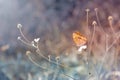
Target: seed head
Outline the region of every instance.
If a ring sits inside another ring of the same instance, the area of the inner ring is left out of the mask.
[[[108,20],[112,21],[114,19],[112,18],[114,17],[110,16],[109,15]]]
[[[91,10],[87,8],[86,11],[87,12],[89,12]]]
[[[22,26],[23,25],[19,24],[17,26],[18,30],[20,28],[22,28]]]
[[[30,51],[26,51],[26,55],[30,54],[31,52]]]
[[[18,40],[22,39],[20,38],[22,37],[17,37]]]
[[[93,9],[97,12],[98,10],[98,8]]]
[[[31,44],[33,47],[37,47],[36,46],[34,42],[33,40],[31,43]]]
[[[94,21],[93,20],[92,25],[96,25],[97,23],[98,22]]]
[[[37,38],[33,40],[36,42],[39,42],[40,38]]]

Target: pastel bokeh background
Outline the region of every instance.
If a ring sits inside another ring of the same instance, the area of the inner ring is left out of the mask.
[[[114,76],[107,78],[104,75],[104,79],[109,80],[119,80],[120,78],[120,72],[119,74],[120,66],[120,39],[115,38],[120,35],[119,33],[120,29],[120,1],[118,0],[63,0],[0,0],[0,35],[0,80],[72,80],[71,78],[67,76],[61,75],[60,71],[62,71],[66,74],[68,74],[74,78],[80,80],[94,80],[86,77],[88,77],[87,72],[86,64],[84,61],[84,59],[87,53],[86,51],[81,54],[76,54],[80,52],[77,51],[78,48],[74,43],[72,39],[72,33],[77,30],[79,31],[86,36],[89,41],[91,40],[91,36],[93,31],[93,27],[92,23],[94,20],[97,21],[96,15],[94,9],[98,7],[98,14],[100,21],[102,29],[110,36],[113,36],[106,39],[110,40],[108,42],[108,46],[116,39],[118,40],[117,41],[108,52],[107,56],[104,61],[106,62],[102,65],[104,66],[101,71],[103,75],[108,74],[113,71],[118,71],[119,75],[118,77]],[[31,41],[35,38],[41,37],[40,38],[40,48],[42,52],[45,56],[52,55],[53,55],[53,60],[56,56],[60,56],[61,60],[61,61],[65,62],[66,65],[70,67],[70,70],[65,68],[58,69],[56,68],[57,66],[46,61],[42,58],[40,56],[37,60],[37,56],[35,56],[36,60],[40,65],[44,67],[48,66],[48,70],[46,71],[32,63],[25,54],[27,50],[33,51],[33,55],[31,56],[34,56],[34,50],[20,42],[17,38],[20,34],[19,30],[17,28],[17,24],[20,24],[18,23],[22,24],[23,28],[22,27],[23,32],[27,38]],[[95,73],[95,72],[99,67],[101,65],[101,61],[105,53],[105,42],[106,38],[104,33],[101,29],[99,25],[96,26],[95,36],[93,40],[93,43],[91,47],[91,62],[90,60],[91,65],[91,67],[94,62],[96,68],[90,67],[93,78]],[[113,35],[108,20],[108,16],[112,16],[113,18],[113,26],[114,30],[117,34]],[[86,11],[84,11],[88,8],[90,9],[89,16],[89,22],[87,27],[86,20]]]

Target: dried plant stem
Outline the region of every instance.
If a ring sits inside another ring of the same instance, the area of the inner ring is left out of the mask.
[[[37,58],[30,56],[32,55],[29,55],[33,53],[29,52],[27,53],[26,53],[30,61],[36,65],[37,66],[45,70],[47,70],[51,71],[56,73],[54,74],[58,74],[58,72],[56,72],[48,68],[41,66],[37,63],[35,63],[37,62],[33,60]],[[60,74],[72,79],[73,80],[79,80],[77,79],[76,79],[66,74],[64,74],[63,72],[61,73]],[[58,68],[58,67],[57,66],[57,68]]]
[[[103,33],[104,31],[105,35],[106,33],[102,27],[101,22],[100,24],[100,20],[98,16],[98,8],[93,9],[95,10],[95,12],[98,24],[100,27]]]
[[[19,39],[20,41],[26,45],[33,47],[31,44],[32,43],[28,43],[23,40],[20,38]]]
[[[80,79],[76,79],[66,74],[63,75],[65,76],[72,79],[73,80],[78,80]]]
[[[88,29],[88,25],[89,21],[88,23],[89,11],[91,10],[87,9],[86,8],[86,13],[87,13],[86,17],[86,21],[87,27]]]
[[[88,67],[88,72],[89,72],[89,68],[90,64],[89,61],[90,61],[90,57],[91,49],[93,41],[95,34],[95,28],[97,23],[95,22],[97,21],[93,21],[93,23],[92,23],[94,28],[93,29],[92,35],[89,45],[89,49],[87,57]],[[97,77],[97,80],[98,80],[98,74],[94,65],[93,63],[94,70],[95,68],[95,73]],[[88,74],[89,74],[90,73],[88,73]]]
[[[111,47],[112,49],[112,47],[120,37],[120,35],[117,36],[117,37],[113,42],[107,49],[109,50]]]
[[[24,35],[20,27],[19,29],[20,33],[23,38],[29,43],[30,42]]]
[[[36,49],[36,53],[39,54],[37,55],[43,58],[48,61],[48,62],[53,63],[57,65],[57,69],[59,67],[61,67],[71,70],[68,66],[63,65],[63,64],[58,62],[57,58],[56,59],[57,61],[54,61],[50,60],[50,58],[45,57],[43,54],[42,55],[38,45],[39,44],[38,41],[40,40],[35,39],[35,41],[30,42],[24,35],[21,29],[21,27],[18,27],[22,36],[25,40],[25,41],[20,38],[22,37],[18,37],[19,40],[23,43],[29,46],[31,46]],[[48,70],[48,68],[43,67],[38,64],[40,63],[37,63],[36,58],[37,57],[32,56],[32,53],[28,51],[27,53],[26,53],[30,61],[32,62],[37,66],[45,70]],[[62,75],[63,75],[74,80],[79,80],[77,79],[76,79],[66,74],[65,75],[62,71]],[[35,43],[36,43],[36,44],[35,45]],[[53,70],[53,72],[54,72],[54,71]]]
[[[32,77],[30,73],[28,73],[28,80],[32,80]]]
[[[98,74],[100,75],[101,70],[105,61],[108,51],[108,35],[105,35],[105,39],[106,37],[105,42],[106,46],[105,47],[105,55],[103,56],[100,68],[98,70]]]
[[[50,59],[46,57],[42,54],[41,53],[39,49],[39,47],[36,52],[38,53],[36,54],[38,54],[43,58],[48,61],[57,65],[58,66],[59,66],[69,69],[69,67],[57,62],[50,60],[48,60]]]
[[[88,76],[90,74],[89,68],[90,64],[89,62],[90,58],[91,47],[92,45],[95,33],[95,27],[97,23],[95,22],[97,21],[93,21],[93,23],[92,23],[94,27],[93,30],[92,37],[90,41],[89,43],[88,41],[89,47],[89,48],[87,56],[87,66],[88,68],[87,67],[88,71]],[[89,11],[91,10],[87,9],[86,10],[86,14],[87,12],[86,19],[87,27],[90,27],[88,25],[89,21],[88,17],[89,15]],[[98,76],[98,74],[97,73],[95,69],[95,72],[96,76]],[[93,63],[94,70],[95,68],[94,64]],[[97,78],[97,80],[98,80],[98,77]],[[90,77],[88,77],[88,78],[89,78]]]
[[[87,28],[89,28],[89,23],[88,25],[89,22],[89,18],[88,20],[89,15],[89,11],[91,10],[87,9],[86,10],[86,20]],[[89,67],[89,55],[90,57],[89,53],[90,55],[89,50],[87,56],[86,61],[88,73],[88,75],[90,74]],[[88,43],[89,43],[89,42],[88,41]],[[89,78],[90,77],[88,77],[88,78]]]
[[[35,62],[37,61],[34,61],[35,58],[31,56],[31,52],[26,54],[31,62],[35,64],[37,66],[45,70],[47,70],[47,68],[41,66],[37,63]]]
[[[114,35],[115,33],[115,32],[113,28],[113,24],[112,26],[113,22],[113,17],[111,16],[109,16],[108,19],[110,27]]]
[[[41,55],[41,52],[38,46],[38,42],[36,45],[37,46],[32,46],[32,44],[30,43],[28,43],[21,39],[18,39],[21,41],[25,44],[29,46],[31,46],[35,48],[36,48],[36,52],[38,55],[39,56],[40,56],[46,60],[57,65],[65,68],[69,68],[69,67],[57,62],[53,61],[52,62],[49,58],[45,57],[42,53]]]
[[[88,57],[90,57],[90,54],[93,41],[95,33],[95,29],[96,23],[97,22],[93,21],[93,28],[94,26],[93,31],[89,45],[89,48]]]
[[[93,41],[95,34],[95,28],[97,24],[96,20],[95,22],[94,20],[93,23],[92,22],[94,29],[93,27],[93,31],[91,41],[89,45],[90,45],[89,50],[89,56],[87,57],[90,57],[90,54]],[[98,72],[97,72],[94,64],[93,63],[94,70],[95,68],[95,73],[97,77],[97,80],[99,80],[98,76]]]
[[[36,52],[37,52],[37,54],[38,54],[45,59],[48,61],[50,60],[42,54],[41,54],[39,47],[38,47],[38,41],[35,47],[35,45],[33,46],[30,41],[24,35],[22,31],[21,28],[19,28],[20,32],[23,38],[26,40],[27,40],[25,41],[20,38],[18,39],[25,44],[29,46],[31,46],[37,49]],[[53,61],[50,61],[51,63],[58,64],[58,65],[62,65],[63,66],[62,64],[59,64]],[[27,42],[26,41],[27,41]]]
[[[110,21],[109,23],[112,31],[115,35],[115,32],[112,25],[112,22]]]
[[[94,29],[93,27],[93,31],[91,39],[89,45],[90,46],[89,49],[89,55],[90,57],[90,53],[93,41],[95,34],[95,28],[97,23],[95,22],[97,21],[93,21],[93,24],[92,22]]]
[[[120,71],[114,71],[112,72],[111,72],[105,75],[106,80],[107,79],[111,76],[116,76],[120,77]],[[116,79],[115,78],[115,80],[116,80]]]
[[[108,50],[112,48],[113,45],[117,42],[120,37],[120,35],[116,35],[117,37],[113,42],[108,48]],[[118,52],[115,51],[115,57],[114,55],[115,59],[115,66],[117,66],[117,62]],[[116,44],[116,47],[120,46],[118,45],[120,44]],[[115,34],[115,33],[114,32],[114,34]]]
[[[109,50],[111,49],[116,42],[120,37],[120,35],[117,36],[117,37],[109,47],[108,46],[108,35],[106,35],[106,45],[105,54],[102,60],[101,65],[99,69],[99,75],[100,73],[104,63]]]
[[[118,70],[117,65],[118,67],[118,61],[117,61],[119,53],[117,50],[118,50],[119,44],[116,44],[115,57],[114,55],[115,59],[114,57],[115,65],[115,69]],[[117,36],[117,42],[119,43],[118,39],[120,38],[120,32],[116,33],[113,35]],[[115,40],[115,42],[116,42],[116,41]]]

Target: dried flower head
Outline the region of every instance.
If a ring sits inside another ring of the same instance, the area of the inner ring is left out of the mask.
[[[23,25],[19,24],[18,23],[17,28],[22,28],[22,26]]]
[[[89,12],[91,10],[87,8],[86,11],[87,12]]]
[[[98,8],[93,9],[97,12],[98,10]]]
[[[26,51],[26,55],[30,54],[31,52],[30,51]]]
[[[114,17],[110,16],[109,15],[108,20],[112,21],[114,19],[112,18]]]
[[[92,25],[96,25],[97,23],[98,22],[94,21],[93,20]]]
[[[33,40],[37,43],[38,41],[39,43],[40,38],[37,38]]]
[[[19,40],[22,38],[20,36],[16,38]]]

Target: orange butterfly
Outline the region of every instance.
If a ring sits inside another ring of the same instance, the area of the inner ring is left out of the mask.
[[[87,38],[78,31],[74,31],[76,32],[73,32],[72,36],[73,38],[74,43],[75,41],[76,46],[81,46],[87,43]]]

